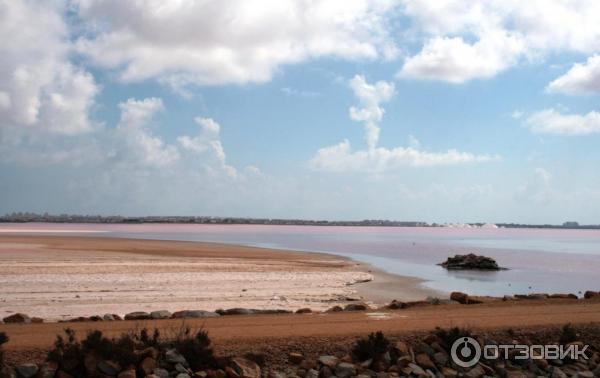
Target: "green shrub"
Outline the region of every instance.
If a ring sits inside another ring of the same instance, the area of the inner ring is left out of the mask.
[[[456,340],[466,337],[470,337],[471,333],[469,330],[457,327],[455,327],[448,330],[437,328],[435,334],[441,339],[444,344],[445,348],[450,348]]]
[[[578,337],[577,333],[574,327],[569,323],[564,326],[563,326],[560,337],[559,342],[562,344],[567,344],[572,342],[577,341]]]
[[[365,361],[371,359],[374,361],[381,359],[384,354],[389,351],[390,344],[389,340],[385,337],[381,331],[374,333],[372,333],[366,338],[359,339],[354,345],[351,352],[355,361]]]
[[[1,346],[9,341],[9,337],[4,332],[0,332],[0,369],[4,364],[4,352]]]

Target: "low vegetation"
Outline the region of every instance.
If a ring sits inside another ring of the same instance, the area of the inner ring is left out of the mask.
[[[351,352],[355,361],[365,361],[370,359],[374,361],[379,361],[389,350],[390,346],[390,342],[381,331],[374,333],[372,333],[366,338],[359,339],[354,345]]]

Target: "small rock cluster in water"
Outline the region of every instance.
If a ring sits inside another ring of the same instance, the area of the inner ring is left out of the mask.
[[[485,256],[478,255],[472,254],[460,255],[456,255],[453,257],[449,257],[445,262],[438,264],[443,267],[450,270],[500,270],[505,269],[498,266],[497,262],[493,259]]]

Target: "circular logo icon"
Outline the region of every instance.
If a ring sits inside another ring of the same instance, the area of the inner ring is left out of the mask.
[[[454,363],[461,367],[468,368],[473,366],[478,363],[481,356],[481,348],[478,342],[474,339],[470,337],[461,337],[454,342],[451,348],[451,357]]]

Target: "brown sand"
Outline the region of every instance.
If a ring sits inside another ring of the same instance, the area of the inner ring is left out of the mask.
[[[216,343],[235,341],[247,344],[285,338],[291,340],[307,337],[333,338],[343,336],[361,336],[379,330],[391,335],[401,333],[430,330],[436,327],[467,327],[473,329],[496,329],[500,328],[563,325],[567,323],[582,324],[600,321],[600,301],[584,300],[548,300],[544,301],[522,301],[496,302],[477,305],[435,305],[392,311],[345,312],[328,314],[231,316],[213,318],[178,320],[136,321],[34,324],[0,324],[0,331],[6,332],[12,340],[5,346],[9,350],[19,350],[44,349],[50,347],[57,334],[67,326],[73,329],[80,335],[85,335],[87,331],[97,329],[110,336],[115,336],[127,331],[146,327],[150,329],[159,328],[164,336],[177,331],[183,324],[194,329],[204,327]]]
[[[418,300],[437,293],[421,287],[419,279],[389,275],[350,260],[326,254],[306,253],[207,243],[124,239],[97,237],[6,235],[0,235],[0,319],[17,311],[51,320],[112,313],[123,315],[128,312],[139,311],[198,309],[210,310],[235,307],[282,309],[293,310],[304,307],[320,310],[346,302],[346,298],[361,297],[374,304],[386,303],[393,299],[406,300]],[[353,284],[366,279],[374,279],[368,283]]]

